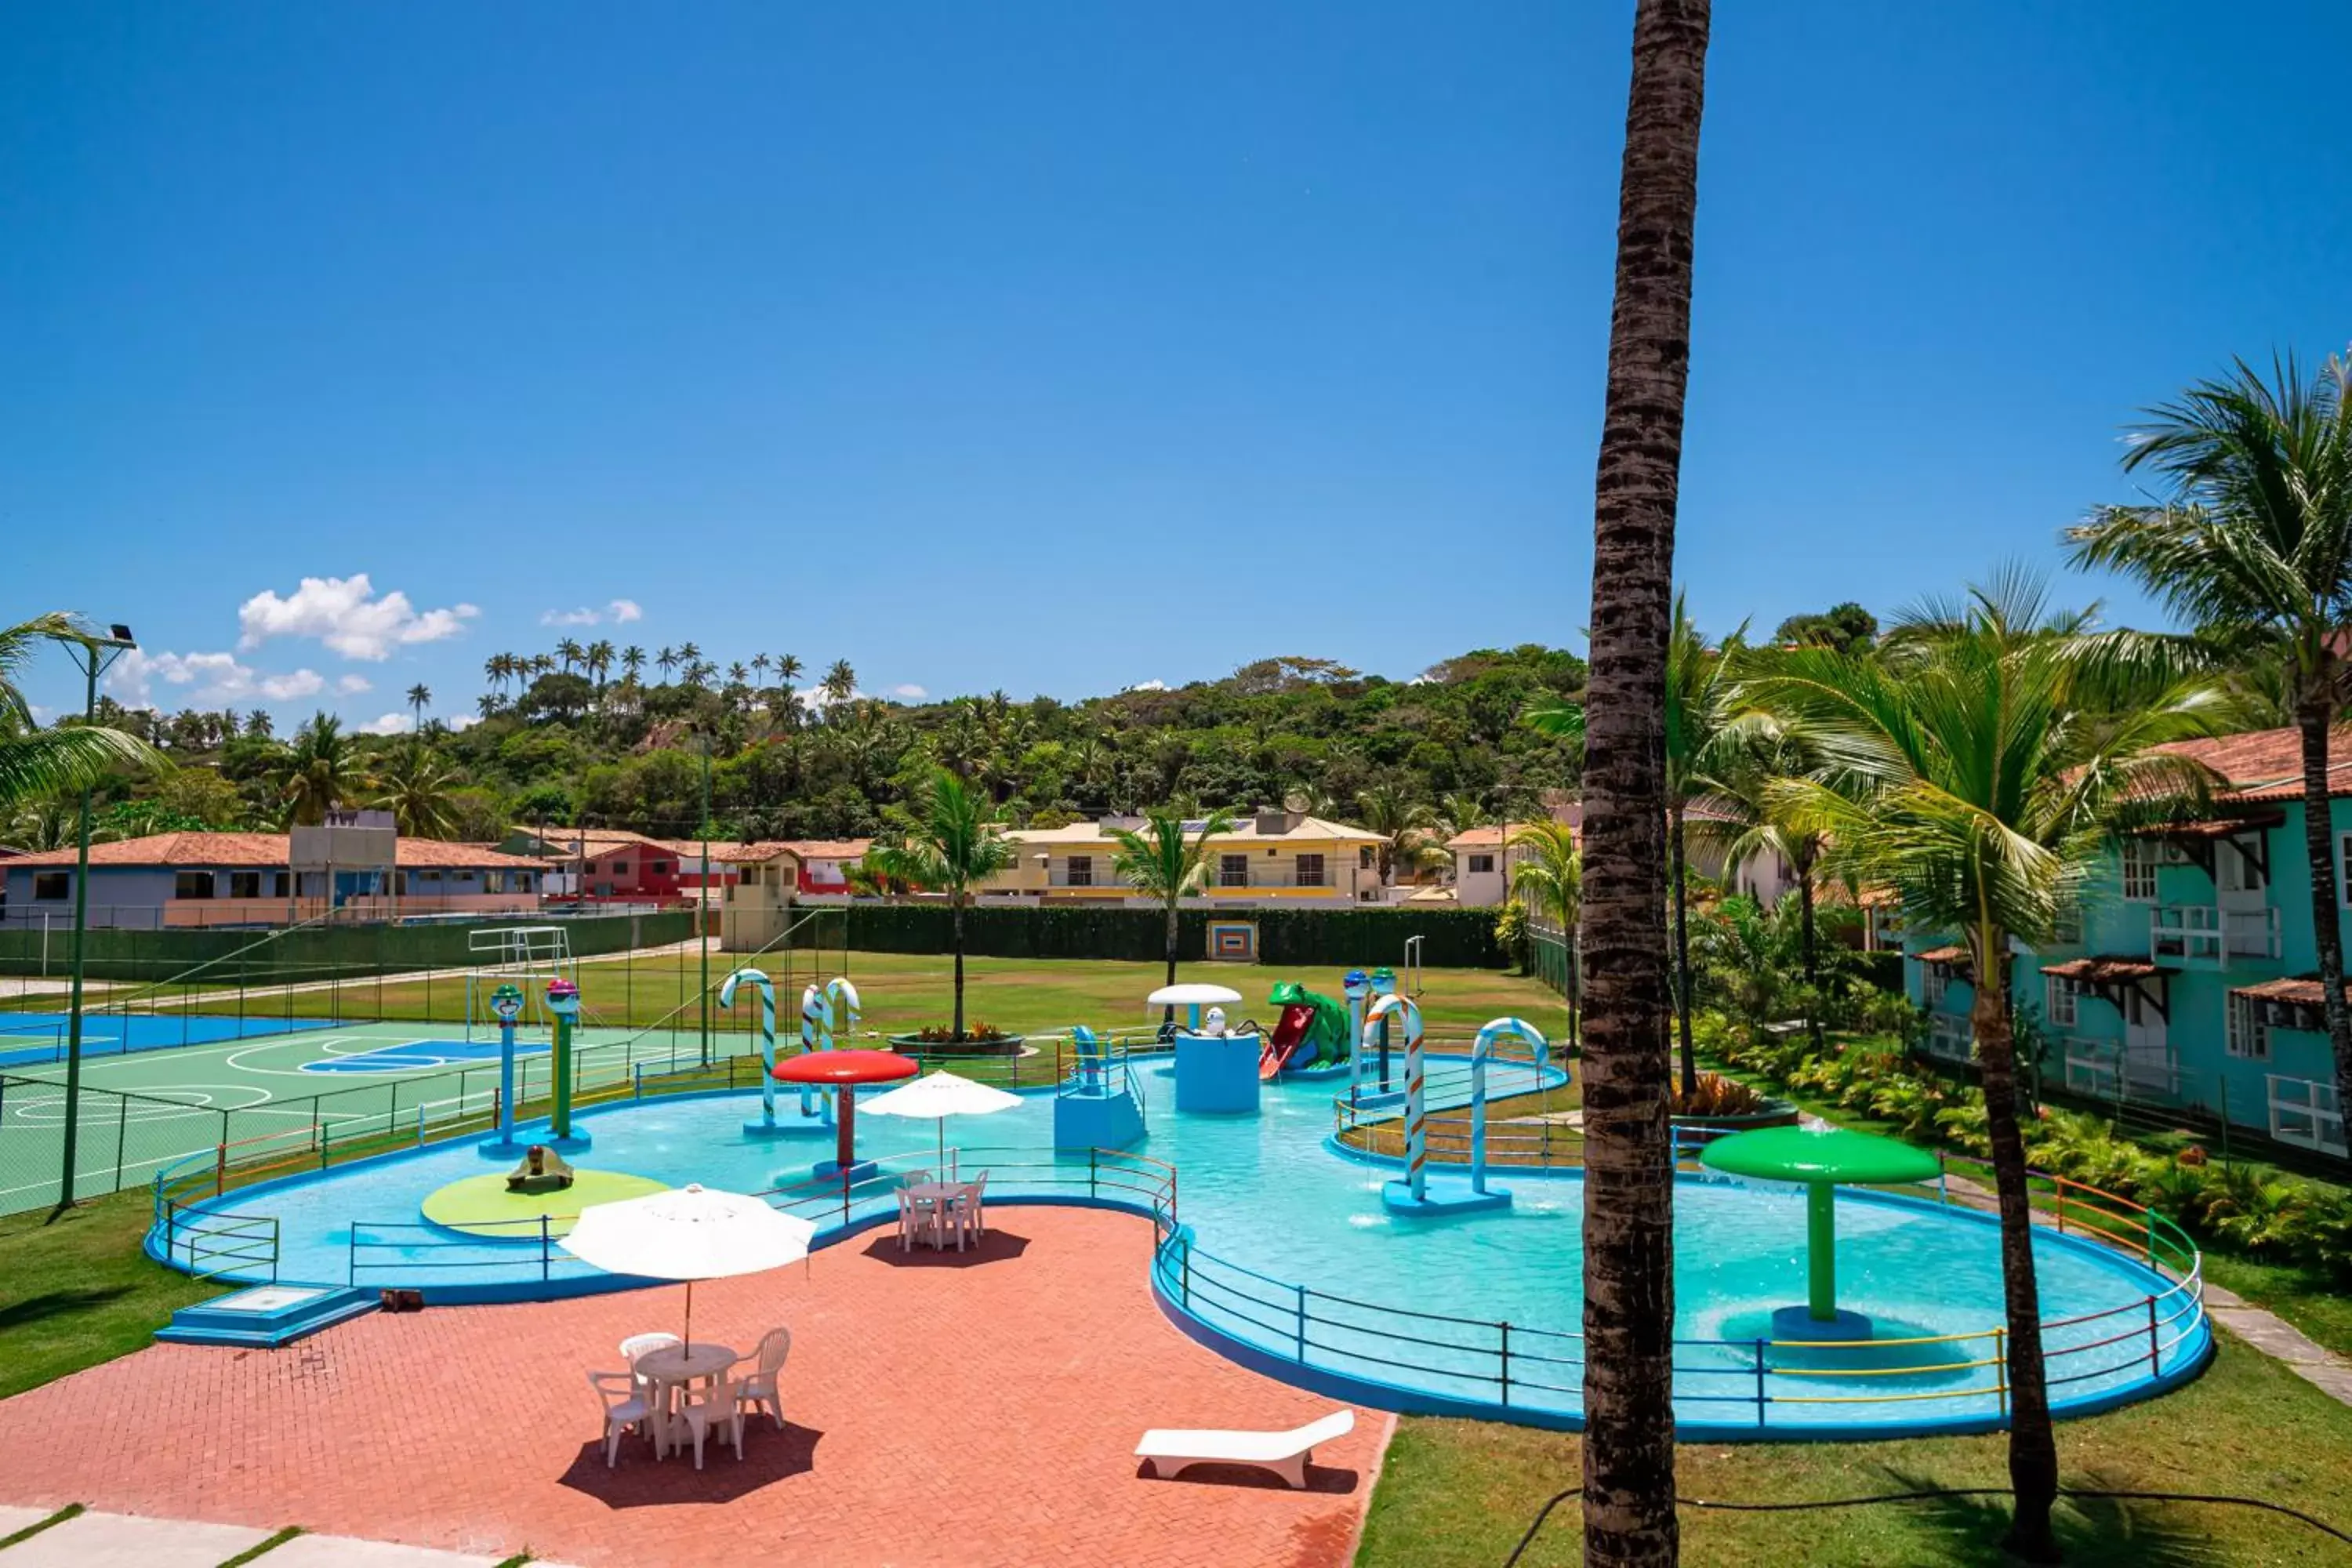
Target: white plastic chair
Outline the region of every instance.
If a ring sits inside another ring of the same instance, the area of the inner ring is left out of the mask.
[[[756,1370],[736,1384],[738,1405],[768,1411],[780,1430],[785,1426],[781,1413],[780,1377],[791,1350],[792,1335],[788,1328],[778,1327],[764,1335],[754,1351],[752,1358]]]
[[[692,1435],[696,1469],[702,1469],[705,1438],[714,1426],[729,1430],[738,1459],[742,1459],[743,1426],[739,1398],[740,1384],[723,1377],[690,1394],[679,1418]]]
[[[971,1227],[976,1237],[986,1235],[984,1198],[989,1172],[982,1170],[976,1181],[968,1184],[965,1195],[969,1201]]]
[[[632,1426],[643,1427],[649,1437],[653,1437],[650,1406],[639,1392],[638,1381],[632,1372],[588,1372],[588,1382],[603,1405],[608,1469],[615,1466],[621,1436]]]

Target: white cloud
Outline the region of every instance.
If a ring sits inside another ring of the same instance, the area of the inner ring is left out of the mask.
[[[263,694],[273,700],[289,700],[312,695],[322,689],[326,682],[318,672],[303,668],[290,674],[264,677],[258,686]]]
[[[479,715],[471,713],[454,714],[445,721],[446,727],[453,732],[467,730],[480,721]]]
[[[107,686],[135,706],[153,704],[158,684],[173,689],[164,694],[173,705],[205,707],[257,699],[287,701],[318,694],[327,687],[323,675],[307,668],[278,673],[260,673],[227,652],[179,653],[134,649],[126,652],[109,673]]]
[[[372,682],[362,676],[352,672],[340,677],[336,683],[336,689],[339,693],[349,695],[363,693],[372,689]]]
[[[907,683],[891,688],[891,695],[905,700],[919,700],[928,697],[927,689],[919,684]]]
[[[479,615],[478,606],[464,603],[419,612],[401,590],[377,595],[366,573],[345,578],[304,577],[293,595],[284,597],[267,588],[240,605],[240,647],[252,648],[276,637],[313,637],[344,658],[372,661],[387,659],[394,647],[442,640],[461,633],[464,622]]]
[[[1132,684],[1121,689],[1128,691],[1164,691],[1169,689],[1168,684],[1163,680],[1154,679]]]
[[[360,732],[372,735],[386,736],[407,733],[415,723],[412,715],[404,711],[384,713],[375,720],[361,726]]]
[[[614,624],[627,624],[643,619],[643,609],[637,602],[625,598],[615,598],[601,609],[581,606],[563,611],[551,610],[542,612],[539,624],[548,626],[595,626],[609,621]]]

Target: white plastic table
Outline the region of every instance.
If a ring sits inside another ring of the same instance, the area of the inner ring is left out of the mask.
[[[930,1244],[942,1249],[946,1244],[942,1229],[951,1205],[959,1196],[974,1192],[977,1184],[932,1182],[908,1184],[906,1190],[916,1203],[932,1205],[933,1224],[929,1227]],[[961,1233],[958,1231],[958,1247],[961,1249]]]
[[[634,1371],[655,1386],[654,1410],[660,1426],[660,1447],[667,1449],[673,1440],[672,1391],[698,1380],[719,1376],[742,1358],[732,1348],[709,1341],[667,1347],[643,1355],[634,1364]]]

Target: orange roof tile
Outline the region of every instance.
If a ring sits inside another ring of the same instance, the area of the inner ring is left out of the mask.
[[[2226,780],[2230,787],[2224,798],[2239,801],[2293,800],[2301,795],[2300,733],[2290,727],[2167,743],[2161,750],[2202,763]],[[2352,795],[2352,729],[2339,727],[2329,737],[2329,793],[2333,795]]]
[[[288,835],[243,832],[181,832],[91,844],[89,863],[94,867],[285,868],[290,863]],[[515,856],[475,844],[401,837],[394,847],[396,866],[544,869],[544,863],[533,858]],[[72,867],[77,852],[68,849],[16,858],[6,863],[11,867]]]

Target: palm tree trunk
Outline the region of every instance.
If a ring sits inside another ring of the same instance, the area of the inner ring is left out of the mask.
[[[2060,1560],[2050,1521],[2058,1486],[2058,1463],[2047,1392],[2026,1160],[2019,1121],[2012,1033],[2004,983],[2006,933],[1990,924],[1978,933],[1975,994],[1971,1012],[1998,1199],[2005,1305],[2011,1429],[2009,1461],[2015,1512],[2004,1546],[2028,1562],[2047,1563]]]
[[[2324,695],[2305,700],[2298,709],[2305,835],[2318,973],[2323,995],[2323,1013],[2332,1050],[2340,1108],[2352,1118],[2352,1011],[2345,998],[2345,967],[2338,911],[2338,888],[2332,823],[2328,753],[2333,709]]]
[[[1166,909],[1165,961],[1165,984],[1171,986],[1176,984],[1180,934],[1180,921],[1178,904],[1172,896]],[[1171,1005],[1163,1010],[1163,1022],[1173,1022],[1174,1013]]]
[[[951,900],[951,925],[953,953],[953,984],[952,1038],[961,1042],[965,1034],[965,937],[963,896],[960,890]]]
[[[1663,726],[1678,473],[1689,355],[1690,289],[1708,0],[1638,0],[1634,29],[1603,427],[1597,467],[1585,779],[1585,883],[1580,937],[1585,962],[1584,1410],[1582,1457],[1584,1561],[1591,1568],[1657,1568],[1678,1562],[1673,1404],[1673,1165],[1667,1088],[1671,1054],[1664,1001],[1670,978],[1664,924],[1665,793]]]
[[[1684,815],[1679,805],[1669,805],[1670,840],[1667,852],[1671,868],[1675,952],[1674,985],[1683,1096],[1687,1100],[1696,1097],[1696,1073],[1692,1026],[1692,990],[1686,913],[1686,875]]]
[[[1825,1044],[1821,1022],[1814,892],[1811,862],[1801,862],[1797,867],[1801,915],[1801,968],[1808,994],[1806,1020],[1815,1054],[1824,1053]]]

